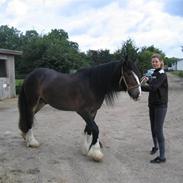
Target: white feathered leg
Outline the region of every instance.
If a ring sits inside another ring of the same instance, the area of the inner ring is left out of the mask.
[[[81,149],[83,155],[87,155],[89,150],[90,144],[91,146],[92,139],[92,135],[88,135],[87,133],[83,133],[85,134],[82,136],[84,136]]]
[[[25,135],[25,139],[27,147],[36,147],[40,146],[39,142],[36,140],[33,134],[33,130],[31,128]]]
[[[93,160],[97,161],[101,161],[102,160],[104,155],[103,154],[100,147],[99,140],[98,138],[96,144],[92,145],[88,153],[88,156],[92,158]]]

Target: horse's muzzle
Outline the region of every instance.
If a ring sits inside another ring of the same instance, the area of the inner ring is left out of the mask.
[[[141,89],[138,85],[138,87],[128,90],[128,93],[131,98],[136,101],[138,100],[141,94]]]

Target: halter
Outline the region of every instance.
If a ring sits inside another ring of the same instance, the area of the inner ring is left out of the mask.
[[[121,76],[119,82],[119,86],[121,86],[121,84],[122,80],[123,80],[126,86],[128,92],[129,91],[132,89],[136,88],[140,86],[140,84],[138,84],[134,86],[129,87],[127,83],[126,79],[124,75],[123,66],[122,67],[121,72]]]

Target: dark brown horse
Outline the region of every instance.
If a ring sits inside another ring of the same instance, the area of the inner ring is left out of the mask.
[[[75,111],[86,121],[86,127],[84,131],[85,137],[84,145],[82,150],[84,154],[86,154],[96,160],[101,160],[103,157],[100,146],[101,145],[98,138],[99,134],[99,130],[94,120],[98,109],[100,108],[105,98],[107,104],[111,104],[119,91],[127,91],[130,96],[136,101],[141,93],[140,83],[137,74],[137,69],[134,64],[128,61],[120,62],[122,61],[117,61],[88,68],[79,70],[79,71],[73,74],[63,74],[51,69],[43,68],[36,69],[25,78],[19,97],[18,103],[20,116],[19,123],[19,127],[28,146],[35,147],[39,146],[38,141],[34,137],[32,129],[34,114],[40,110],[44,105],[48,104],[60,110]]]

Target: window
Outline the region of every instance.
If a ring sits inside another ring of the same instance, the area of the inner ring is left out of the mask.
[[[6,60],[4,60],[0,59],[0,77],[7,77],[6,66]]]

